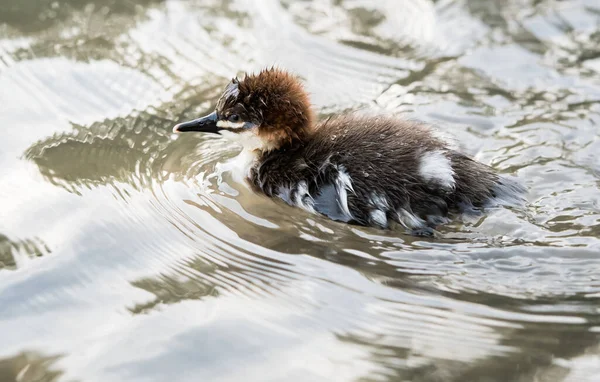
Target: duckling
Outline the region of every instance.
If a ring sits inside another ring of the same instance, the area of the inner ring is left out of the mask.
[[[334,116],[315,124],[308,95],[299,78],[281,69],[271,68],[233,80],[227,85],[213,112],[204,117],[175,125],[174,133],[191,132],[215,133],[234,140],[243,147],[240,157],[245,159],[241,172],[253,189],[270,197],[278,197],[287,203],[338,221],[387,229],[394,221],[414,235],[431,236],[437,226],[447,223],[455,213],[477,214],[485,207],[500,205],[517,205],[523,202],[524,187],[514,180],[497,174],[493,169],[461,153],[435,129],[427,124],[391,116],[350,114]]]

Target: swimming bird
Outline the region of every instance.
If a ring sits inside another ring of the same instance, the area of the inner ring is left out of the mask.
[[[234,140],[243,147],[241,172],[253,189],[270,197],[277,197],[289,204],[343,222],[386,228],[399,224],[412,234],[431,236],[434,228],[449,221],[457,213],[480,213],[482,208],[500,205],[515,205],[523,202],[524,187],[513,179],[498,174],[490,167],[478,162],[462,153],[438,131],[425,123],[388,116],[353,113],[332,116],[316,124],[308,95],[299,78],[282,69],[271,68],[233,80],[227,85],[213,112],[203,117],[176,125],[172,130],[177,133],[188,132],[215,133]]]

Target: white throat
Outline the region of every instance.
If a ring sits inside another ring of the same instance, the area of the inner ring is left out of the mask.
[[[220,166],[222,170],[231,172],[233,177],[236,182],[243,182],[245,178],[249,178],[250,170],[255,163],[261,153],[273,149],[274,147],[260,137],[252,130],[245,131],[240,133],[236,133],[225,130],[221,130],[220,134],[231,141],[236,143],[242,147],[240,154]]]
[[[218,132],[224,137],[231,141],[236,143],[243,147],[244,150],[252,150],[250,151],[259,150],[264,151],[269,149],[267,143],[262,139],[252,130],[244,131],[239,133],[235,133],[227,130],[222,130]]]

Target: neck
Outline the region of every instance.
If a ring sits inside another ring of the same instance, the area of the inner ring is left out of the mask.
[[[304,146],[312,137],[312,132],[308,129],[301,129],[299,133],[294,133],[281,129],[274,132],[264,133],[259,133],[258,137],[262,142],[252,148],[259,151],[262,154],[267,154],[270,152]]]
[[[294,139],[284,141],[268,140],[262,135],[258,135],[250,131],[242,133],[233,133],[229,131],[222,131],[221,134],[225,137],[238,144],[243,148],[239,155],[226,162],[221,168],[222,171],[231,171],[233,176],[236,181],[240,182],[250,174],[250,169],[259,161],[263,160],[271,153],[281,150],[285,150],[304,145],[305,141],[309,139],[308,133],[301,139],[297,137]]]
[[[267,121],[261,125],[258,131],[258,136],[262,138],[265,142],[269,142],[267,151],[286,147],[302,145],[312,136],[313,128],[313,118],[310,108],[300,110],[292,109],[291,111],[287,109],[281,111],[281,115],[277,114],[270,115]]]

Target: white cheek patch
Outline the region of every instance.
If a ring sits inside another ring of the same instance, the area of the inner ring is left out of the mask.
[[[247,123],[242,121],[238,122],[233,122],[225,120],[218,120],[216,124],[217,127],[224,128],[236,129],[243,128],[245,125]]]

